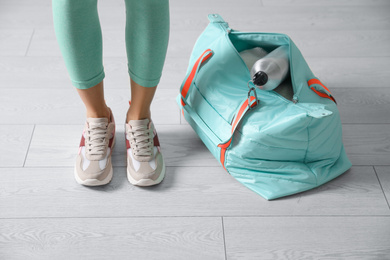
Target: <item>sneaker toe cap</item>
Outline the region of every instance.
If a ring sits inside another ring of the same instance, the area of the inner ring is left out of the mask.
[[[163,159],[161,154],[157,153],[155,158],[153,162],[138,162],[139,164],[137,168],[139,169],[135,170],[134,167],[133,162],[128,156],[128,165],[130,172],[132,176],[135,180],[147,179],[156,180],[160,175],[163,169]],[[151,167],[154,166],[156,167]]]
[[[94,179],[102,181],[103,180],[107,177],[110,171],[109,167],[107,167],[109,163],[110,158],[108,158],[105,166],[102,170],[99,164],[99,161],[90,161],[88,167],[85,169],[83,169],[83,160],[80,155],[77,159],[76,167],[77,173],[79,177],[81,180]]]

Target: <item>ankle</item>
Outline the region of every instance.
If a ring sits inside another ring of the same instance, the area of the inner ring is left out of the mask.
[[[86,114],[87,118],[107,118],[110,122],[110,117],[111,117],[109,108],[106,106],[105,108],[97,110],[87,110],[87,112]]]
[[[129,110],[127,113],[126,117],[126,121],[127,123],[131,120],[138,120],[147,119],[151,120],[151,116],[150,111],[147,113],[135,113]]]

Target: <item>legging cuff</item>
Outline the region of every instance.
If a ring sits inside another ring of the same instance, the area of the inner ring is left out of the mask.
[[[144,79],[136,75],[129,69],[128,72],[130,76],[133,81],[141,86],[146,87],[153,87],[157,86],[160,81],[161,76],[156,79],[151,80],[147,79]]]
[[[100,73],[92,78],[88,80],[84,81],[80,81],[70,80],[72,81],[72,85],[79,89],[87,89],[92,87],[96,85],[102,81],[105,77],[104,69],[102,69]]]

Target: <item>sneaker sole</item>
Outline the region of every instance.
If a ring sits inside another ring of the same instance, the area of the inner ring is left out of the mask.
[[[78,183],[85,186],[99,186],[107,184],[112,180],[113,174],[113,168],[111,167],[110,171],[107,177],[101,181],[97,179],[91,179],[81,180],[78,175],[76,169],[74,171],[75,178],[77,182]]]
[[[152,186],[161,183],[165,176],[165,162],[163,159],[163,168],[161,173],[159,177],[155,180],[149,179],[145,179],[135,180],[131,175],[128,169],[127,170],[127,177],[129,181],[132,185],[139,186]]]

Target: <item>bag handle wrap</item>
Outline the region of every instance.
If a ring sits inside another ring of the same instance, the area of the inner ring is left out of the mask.
[[[181,87],[181,97],[182,95],[181,103],[183,107],[186,105],[184,101],[187,97],[188,92],[192,84],[195,80],[199,70],[202,65],[213,55],[213,51],[209,49],[207,49],[197,60],[194,65],[191,71],[184,82]]]

